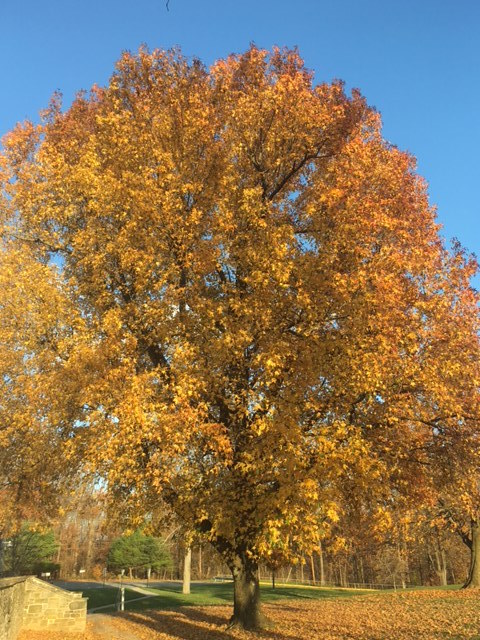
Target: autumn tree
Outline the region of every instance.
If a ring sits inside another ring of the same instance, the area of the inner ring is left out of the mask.
[[[458,536],[468,549],[470,558],[468,570],[464,582],[464,588],[480,588],[480,478],[478,472],[480,460],[471,454],[473,447],[471,442],[468,447],[471,455],[461,464],[451,455],[446,463],[444,475],[439,483],[440,487],[435,500],[429,510],[429,516],[432,528],[451,532]],[[478,446],[475,441],[474,446]]]
[[[476,267],[460,250],[450,255],[443,246],[423,181],[416,175],[414,160],[382,140],[379,117],[356,91],[347,96],[341,83],[315,85],[297,52],[277,49],[271,53],[252,47],[244,54],[231,56],[206,70],[198,60],[188,61],[177,51],[124,53],[107,87],[82,94],[63,112],[56,96],[39,125],[21,124],[5,139],[2,159],[4,232],[22,250],[28,243],[39,265],[56,257],[73,310],[70,339],[41,388],[48,401],[48,422],[71,425],[66,455],[102,475],[117,503],[138,522],[161,498],[187,527],[205,536],[229,565],[234,579],[234,624],[256,629],[264,623],[259,604],[258,564],[274,555],[277,562],[315,549],[326,522],[335,518],[342,482],[354,483],[359,495],[376,489],[384,479],[389,490],[427,492],[433,478],[426,472],[438,449],[476,427],[479,376],[476,299],[467,282]],[[444,345],[459,334],[452,349],[467,348],[460,361]]]
[[[62,577],[75,576],[81,568],[89,577],[101,577],[106,565],[106,560],[112,540],[120,535],[122,529],[107,513],[107,503],[105,493],[100,486],[91,483],[85,478],[78,478],[74,490],[67,493],[62,492],[59,511],[54,523],[54,531],[59,544],[56,560],[61,566]]]
[[[44,521],[55,513],[60,486],[64,481],[63,474],[64,466],[55,453],[62,445],[61,423],[55,420],[58,430],[51,429],[46,407],[42,409],[49,373],[56,367],[62,340],[71,328],[67,300],[61,292],[57,270],[34,259],[26,244],[20,250],[11,243],[0,241],[0,508],[0,537],[9,537],[17,532],[23,521]]]
[[[456,272],[456,288],[459,293],[449,306],[444,304],[442,309],[444,330],[436,345],[431,345],[433,360],[436,364],[434,375],[435,384],[439,386],[444,398],[448,393],[449,405],[437,408],[437,416],[427,422],[431,426],[430,453],[422,459],[429,464],[429,472],[435,489],[426,501],[428,518],[432,528],[452,532],[459,536],[470,552],[470,562],[464,587],[480,588],[480,455],[478,426],[479,406],[478,297],[474,295],[470,304],[466,303],[467,288],[464,274]],[[457,260],[462,260],[457,246]]]

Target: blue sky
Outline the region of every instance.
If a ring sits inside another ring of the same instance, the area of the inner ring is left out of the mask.
[[[0,88],[0,136],[24,118],[36,119],[39,110],[45,107],[53,90],[61,90],[67,104],[77,90],[106,82],[122,49],[136,50],[142,42],[152,48],[179,45],[185,54],[198,56],[207,64],[230,53],[244,51],[253,40],[260,47],[270,48],[274,45],[298,46],[307,66],[315,71],[317,82],[341,77],[349,88],[358,87],[383,116],[385,138],[417,156],[419,171],[428,181],[431,201],[438,209],[438,219],[443,224],[445,237],[456,237],[470,250],[480,256],[480,161],[480,2],[476,0],[169,0],[169,11],[164,0],[0,0]]]

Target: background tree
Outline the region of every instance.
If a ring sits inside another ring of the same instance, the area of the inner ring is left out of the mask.
[[[459,469],[452,469],[453,464],[450,465],[450,472],[442,480],[443,491],[439,493],[437,501],[433,504],[429,512],[431,524],[436,530],[450,531],[457,535],[468,549],[470,558],[468,570],[463,587],[480,588],[480,519],[479,504],[480,496],[478,472],[478,465],[475,469],[471,464],[476,458],[470,459],[470,464],[466,464]],[[442,550],[440,546],[440,564],[437,558],[436,563],[441,569],[444,565]],[[455,471],[461,474],[456,476]]]
[[[144,535],[139,530],[131,534],[122,536],[117,538],[113,541],[108,554],[107,563],[110,569],[116,571],[128,570],[131,578],[133,575],[133,570],[141,570],[149,578],[151,570],[156,571],[171,567],[171,558],[169,552],[160,540],[153,537]]]
[[[137,523],[163,499],[187,528],[202,533],[219,552],[234,576],[234,622],[251,629],[264,624],[259,605],[258,565],[273,549],[288,561],[317,547],[326,520],[335,520],[345,485],[354,486],[359,497],[379,490],[425,498],[434,491],[434,475],[428,471],[444,450],[463,456],[462,436],[478,429],[478,302],[468,283],[477,265],[457,249],[450,255],[441,242],[423,181],[415,174],[414,160],[382,140],[379,118],[356,91],[349,98],[340,83],[314,85],[297,52],[251,48],[245,54],[217,62],[208,72],[198,61],[188,62],[178,51],[123,54],[108,87],[80,96],[64,114],[55,98],[41,125],[22,124],[7,137],[2,158],[5,232],[23,247],[28,242],[40,263],[58,254],[74,316],[71,335],[53,373],[39,386],[47,400],[49,421],[70,425],[69,459],[103,474],[113,497]]]
[[[51,572],[58,570],[58,565],[53,562],[58,545],[55,539],[53,531],[45,531],[37,530],[27,523],[23,523],[19,531],[9,539],[8,544],[4,549],[4,571],[10,575],[21,575],[36,574],[45,571]]]
[[[106,565],[106,559],[112,540],[120,534],[122,528],[107,512],[106,494],[92,483],[79,479],[75,491],[61,496],[60,505],[61,510],[54,522],[54,529],[59,545],[56,557],[61,566],[62,577],[71,577],[77,575],[80,569],[84,570],[87,576],[99,578],[103,576]]]

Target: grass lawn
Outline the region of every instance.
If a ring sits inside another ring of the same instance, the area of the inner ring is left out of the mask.
[[[106,586],[108,587],[103,588],[83,589],[83,596],[88,598],[88,609],[105,606],[106,605],[112,605],[112,609],[116,609],[116,603],[119,596],[119,589]],[[129,589],[125,589],[125,598],[126,602],[139,597],[141,595]]]
[[[233,584],[229,582],[217,583],[191,584],[191,594],[185,595],[181,593],[181,586],[176,584],[171,587],[160,589],[147,589],[153,596],[142,599],[144,595],[125,587],[125,611],[142,611],[154,609],[172,609],[182,606],[192,606],[219,605],[233,603]],[[274,589],[267,584],[261,584],[261,598],[263,602],[272,602],[276,600],[289,600],[293,599],[306,600],[365,595],[365,591],[357,590],[339,589],[285,585],[279,585]],[[118,588],[108,587],[101,589],[85,589],[83,593],[84,597],[88,597],[88,610],[111,604],[111,610],[116,609],[116,604],[119,594]],[[101,611],[109,612],[109,608]]]

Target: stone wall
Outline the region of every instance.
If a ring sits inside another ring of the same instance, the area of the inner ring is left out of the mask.
[[[22,625],[25,588],[25,578],[11,578],[9,579],[0,579],[0,640],[15,640]]]
[[[25,585],[24,611],[23,615],[22,629],[39,630],[84,631],[86,623],[87,599],[82,597],[82,593],[66,591],[36,578],[27,578]]]
[[[84,631],[86,624],[86,617],[87,599],[82,597],[82,593],[66,591],[33,577],[0,580],[0,640],[15,640],[20,629],[41,630],[49,630],[71,632]]]

